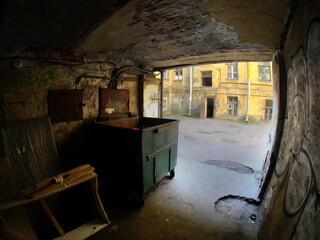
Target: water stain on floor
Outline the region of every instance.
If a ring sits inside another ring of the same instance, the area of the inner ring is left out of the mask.
[[[241,173],[247,174],[251,174],[255,171],[253,169],[249,167],[242,164],[240,164],[235,162],[222,160],[206,160],[202,162],[202,163],[215,166],[217,167],[224,168],[235,171]]]
[[[212,134],[212,132],[204,131],[200,130],[199,133],[208,134]]]
[[[185,135],[184,138],[190,140],[195,141],[196,139],[195,138],[191,136]]]
[[[226,133],[226,132],[218,130],[212,130],[213,133]]]
[[[223,142],[228,143],[236,143],[238,142],[232,139],[226,138],[224,138],[220,140]]]

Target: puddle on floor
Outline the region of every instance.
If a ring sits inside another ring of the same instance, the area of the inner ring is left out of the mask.
[[[217,167],[224,168],[235,171],[241,173],[247,174],[251,174],[255,171],[253,169],[249,167],[242,164],[241,164],[234,162],[222,160],[206,160],[202,162],[202,163],[215,166]]]
[[[237,196],[229,195],[221,198],[216,201],[214,205],[215,211],[217,212],[224,217],[230,219],[238,221],[254,223],[259,223],[259,219],[258,210],[260,202],[253,199]]]

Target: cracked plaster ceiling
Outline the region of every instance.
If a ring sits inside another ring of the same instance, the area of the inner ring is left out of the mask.
[[[3,36],[0,40],[0,52],[3,56],[9,52],[18,52],[31,47],[41,47],[72,52],[76,54],[98,53],[119,54],[139,64],[148,64],[155,67],[169,67],[182,65],[233,60],[237,61],[254,60],[270,60],[273,53],[279,48],[291,0],[264,0],[201,0],[197,1],[185,0],[111,0],[107,1],[95,0],[90,1],[80,0],[72,0],[60,2],[31,0],[27,1],[14,1],[2,1],[0,8],[0,29]]]

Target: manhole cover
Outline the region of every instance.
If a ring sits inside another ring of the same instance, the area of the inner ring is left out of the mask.
[[[216,167],[224,168],[235,171],[241,173],[247,174],[251,174],[254,172],[252,168],[245,166],[245,165],[234,162],[221,160],[207,160],[202,162],[209,165],[217,166]]]

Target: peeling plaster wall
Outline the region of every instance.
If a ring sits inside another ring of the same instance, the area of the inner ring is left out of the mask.
[[[264,61],[270,60],[272,53],[279,45],[279,37],[283,31],[283,24],[289,4],[291,0],[258,2],[254,0],[243,2],[239,1],[211,0],[192,1],[188,0],[133,0],[87,35],[73,50],[77,53],[115,51],[122,55],[139,63],[149,63],[154,66],[161,67],[161,61],[166,60],[170,61],[180,57],[189,57],[193,58],[193,64],[199,63],[193,57],[217,53],[223,55],[226,60],[232,59],[245,61],[258,59],[253,58],[252,53],[257,57],[261,53],[266,55],[258,58]],[[222,56],[216,61],[224,61]],[[233,56],[238,54],[243,56]]]
[[[144,94],[144,117],[149,117],[158,118],[159,116],[159,105],[160,97],[159,92],[160,88],[159,85],[154,84],[150,83],[145,83]]]
[[[0,42],[0,56],[4,57],[16,55],[37,48],[50,49],[62,51],[71,51],[75,54],[98,53],[111,53],[115,55],[121,55],[139,64],[148,64],[157,68],[191,64],[201,64],[215,61],[216,63],[232,59],[236,61],[269,61],[279,45],[284,28],[284,23],[291,0],[273,0],[263,1],[249,0],[245,1],[215,0],[202,0],[198,1],[184,0],[93,0],[89,2],[85,0],[72,0],[56,3],[49,1],[40,2],[36,0],[22,1],[14,0],[10,1],[5,0],[0,3],[0,31],[2,35]]]
[[[108,81],[93,77],[81,79],[79,86],[75,84],[77,78],[82,74],[109,77],[114,66],[105,63],[97,64],[87,64],[77,67],[73,67],[58,65],[53,65],[43,66],[44,64],[39,65],[32,61],[23,60],[23,67],[27,67],[36,66],[27,70],[10,70],[5,72],[1,72],[0,96],[3,100],[3,106],[0,113],[1,119],[5,119],[10,122],[13,121],[40,117],[48,114],[48,90],[57,89],[83,89],[83,120],[77,121],[56,123],[52,125],[56,142],[59,152],[60,158],[65,168],[70,168],[84,163],[88,163],[92,157],[91,134],[91,128],[94,118],[98,117],[99,99],[99,87],[104,88],[108,87]],[[133,75],[123,74],[124,80],[128,78],[132,81],[120,81],[118,85],[118,89],[129,89],[130,95],[129,108],[131,112],[138,113],[138,89],[137,76]],[[120,66],[132,64],[128,61],[122,58],[116,59],[109,58],[108,61],[114,61]],[[87,56],[85,62],[101,61],[105,60],[105,57],[93,56]],[[11,69],[10,62],[1,61],[1,69]]]
[[[280,104],[286,104],[286,115],[279,153],[275,158],[275,166],[271,169],[272,175],[262,203],[263,222],[257,239],[320,239],[320,233],[320,156],[320,109],[319,105],[320,89],[320,23],[319,18],[320,5],[319,1],[298,1],[295,15],[285,44],[283,55],[286,71],[286,78],[279,79],[287,82],[287,101]]]
[[[11,61],[0,61],[0,120],[1,128],[5,128],[6,122],[42,117],[48,114],[48,90],[63,89],[83,89],[83,120],[52,124],[53,131],[63,171],[85,164],[96,166],[96,158],[94,142],[95,137],[93,129],[94,119],[99,115],[99,87],[107,89],[109,81],[98,77],[110,77],[111,73],[115,66],[108,63],[92,63],[107,61],[113,62],[120,67],[134,64],[122,57],[110,57],[103,55],[87,55],[75,60],[74,56],[57,62],[64,63],[64,65],[38,63],[34,57],[38,54],[26,53],[25,57],[33,59],[22,59],[22,67],[28,69],[16,70],[11,67]],[[84,192],[80,188],[76,189],[49,200],[48,203],[64,230],[72,229],[89,220],[92,214],[89,208],[83,207],[91,205]],[[43,213],[38,202],[33,205],[28,205],[26,213],[24,208],[7,210],[1,213],[9,224],[20,231],[30,239],[44,239],[57,237],[55,228],[51,233],[49,219]],[[119,78],[118,89],[129,89],[130,94],[129,105],[130,112],[138,113],[138,76],[134,74],[124,73]],[[14,186],[10,172],[10,161],[9,157],[0,156],[0,169],[4,176],[0,175],[2,182],[0,192],[4,189],[9,193],[14,192]],[[147,76],[145,85],[149,93],[158,93],[159,83],[151,76]],[[154,116],[158,114],[158,101],[151,101],[148,97],[145,102],[147,104],[151,103],[156,104],[156,108],[149,108],[155,111]],[[43,57],[43,61],[48,58],[53,58],[57,59],[57,55],[49,54]],[[83,77],[78,85],[76,79],[84,74],[94,77]],[[77,66],[66,66],[70,64],[78,64],[83,60],[88,63]],[[73,219],[81,207],[81,215]]]
[[[220,26],[229,26],[229,29],[237,33],[237,41],[239,44],[238,48],[254,48],[254,45],[260,45],[261,48],[271,46],[278,46],[278,39],[274,38],[274,35],[281,35],[283,30],[278,27],[282,25],[284,20],[281,9],[285,9],[291,1],[289,0],[277,1],[270,4],[270,1],[219,1],[209,0],[201,7],[211,14],[212,17],[214,15],[215,21],[225,23]],[[269,23],[266,26],[265,23]]]

